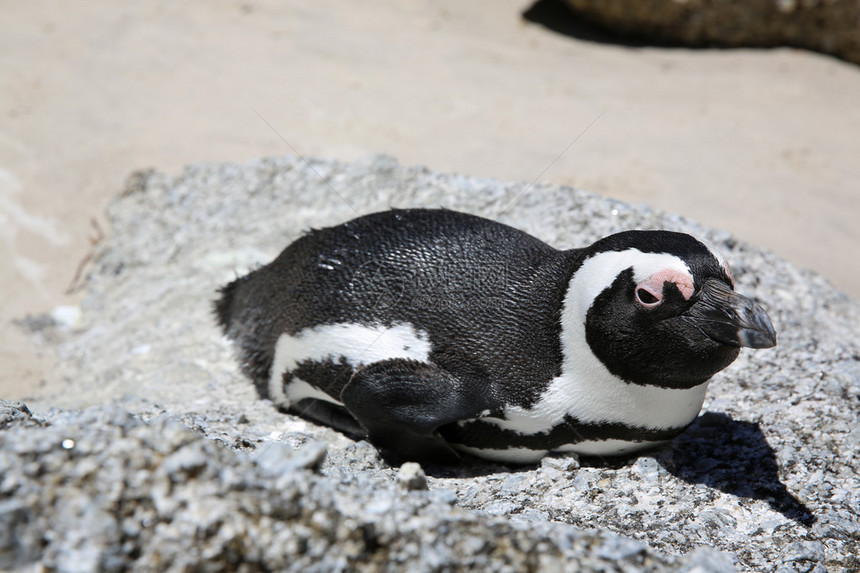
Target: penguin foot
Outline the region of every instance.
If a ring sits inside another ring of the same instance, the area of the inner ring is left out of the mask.
[[[288,411],[291,413],[335,429],[354,440],[361,440],[367,437],[365,429],[342,407],[317,399],[306,398],[292,405]]]
[[[393,358],[366,365],[357,370],[342,390],[340,397],[346,408],[367,431],[369,441],[378,448],[387,462],[393,465],[408,461],[445,465],[456,464],[461,459],[448,442],[437,433],[438,427],[457,421],[475,417],[486,408],[482,401],[475,400],[474,394],[465,392],[459,379],[432,364],[409,359]]]

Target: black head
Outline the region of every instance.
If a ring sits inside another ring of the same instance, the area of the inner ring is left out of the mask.
[[[591,352],[613,374],[631,383],[673,388],[688,388],[700,384],[730,364],[738,355],[741,347],[766,348],[776,345],[776,336],[769,317],[761,306],[733,291],[733,279],[725,259],[717,252],[689,235],[664,231],[629,231],[608,237],[587,248],[583,262],[573,277],[565,311],[567,320],[584,321],[585,339]]]

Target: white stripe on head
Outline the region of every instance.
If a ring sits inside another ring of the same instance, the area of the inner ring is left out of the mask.
[[[674,271],[689,276],[692,283],[692,274],[687,264],[679,257],[664,253],[644,253],[634,248],[623,251],[609,251],[596,254],[586,260],[574,275],[565,299],[564,310],[568,317],[584,323],[588,311],[595,299],[616,280],[619,274],[628,269],[633,268],[633,279],[635,283],[643,282],[652,276],[667,270]]]

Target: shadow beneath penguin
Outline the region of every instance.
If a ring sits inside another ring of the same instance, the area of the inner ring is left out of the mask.
[[[780,482],[775,453],[766,440],[757,423],[734,420],[726,414],[718,412],[705,412],[670,444],[651,453],[654,459],[675,477],[689,484],[701,484],[735,496],[761,500],[786,517],[806,526],[814,525],[816,518],[807,507],[789,492],[784,484]],[[424,463],[424,471],[431,477],[464,479],[495,474],[527,472],[537,468],[536,464],[517,465],[494,462],[464,454],[459,463],[453,465]],[[363,439],[362,435],[348,431],[348,425],[342,421],[336,424],[331,409],[317,410],[310,400],[298,414],[315,422],[337,427],[342,433],[356,441]],[[619,456],[615,457],[583,457],[580,462],[585,466],[619,469],[630,464],[637,456]],[[389,466],[396,468],[405,460],[392,458],[390,453],[379,452]]]
[[[735,496],[766,501],[771,508],[788,518],[807,526],[813,525],[817,519],[804,504],[791,494],[779,479],[775,453],[766,440],[758,423],[737,421],[722,412],[707,412],[702,415],[663,452],[656,452],[655,459],[674,476],[690,484],[702,484]]]

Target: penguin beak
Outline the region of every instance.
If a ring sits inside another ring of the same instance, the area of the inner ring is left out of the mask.
[[[712,279],[705,282],[697,295],[698,299],[685,315],[690,320],[705,334],[715,341],[729,345],[753,348],[768,348],[776,346],[776,333],[770,318],[766,311],[751,299],[738,294],[723,282]]]

